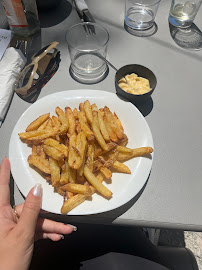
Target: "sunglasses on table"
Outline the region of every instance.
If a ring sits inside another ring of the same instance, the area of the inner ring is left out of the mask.
[[[19,75],[15,83],[15,92],[21,96],[25,97],[29,97],[29,96],[34,94],[36,91],[40,89],[50,80],[57,70],[59,66],[60,60],[60,53],[56,48],[56,46],[60,43],[56,42],[52,42],[51,44],[43,48],[31,58],[32,62],[23,69]]]

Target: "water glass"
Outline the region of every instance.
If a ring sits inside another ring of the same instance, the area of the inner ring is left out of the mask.
[[[106,58],[108,39],[109,41],[109,35],[106,29],[99,25],[95,23],[83,22],[73,26],[67,31],[66,35],[66,39],[68,46],[69,51],[71,60],[70,73],[74,79],[82,83],[90,84],[100,82],[105,76],[107,71],[107,67],[106,62],[100,58],[95,54],[98,54]]]
[[[190,27],[202,3],[202,0],[193,0],[189,1],[185,0],[172,0],[171,5],[169,16],[169,22],[174,26],[184,28]]]
[[[145,30],[150,28],[153,26],[158,7],[161,0],[126,0],[125,5],[125,24],[129,27],[136,30]]]

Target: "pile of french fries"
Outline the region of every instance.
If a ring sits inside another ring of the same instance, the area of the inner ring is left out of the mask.
[[[32,153],[28,158],[28,163],[49,182],[60,195],[64,196],[64,202],[61,209],[61,214],[66,214],[96,192],[108,199],[112,196],[112,192],[103,183],[103,181],[112,177],[112,171],[130,174],[130,169],[123,162],[132,158],[148,155],[154,151],[151,147],[144,147],[132,149],[127,147],[128,139],[125,133],[121,122],[116,113],[112,113],[108,107],[100,108],[86,100],[85,102],[79,104],[79,109],[67,107],[63,110],[57,106],[55,110],[56,114],[51,117],[49,113],[40,116],[27,127],[25,132],[19,133],[20,139],[32,147]]]

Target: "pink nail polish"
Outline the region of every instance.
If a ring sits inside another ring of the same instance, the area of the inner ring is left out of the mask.
[[[39,183],[35,185],[33,191],[33,195],[37,197],[43,196],[42,195],[42,188],[41,183],[40,185]]]

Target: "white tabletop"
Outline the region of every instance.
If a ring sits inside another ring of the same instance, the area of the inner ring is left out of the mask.
[[[201,161],[202,145],[201,141],[202,135],[201,107],[202,93],[201,79],[202,61],[202,50],[196,51],[190,51],[180,48],[171,37],[168,22],[168,15],[171,1],[162,0],[155,20],[159,30],[151,37],[137,37],[126,32],[123,25],[124,17],[124,0],[88,0],[87,3],[97,23],[104,26],[108,31],[110,35],[107,58],[118,68],[124,65],[134,63],[145,65],[153,71],[157,78],[157,86],[152,96],[152,101],[140,107],[153,134],[155,154],[151,174],[145,187],[141,194],[125,205],[112,211],[96,215],[86,216],[69,216],[65,217],[50,215],[50,217],[58,219],[66,219],[72,222],[108,223],[161,228],[176,228],[188,230],[197,230],[202,231],[202,217],[201,213],[202,197],[202,165]],[[51,80],[42,90],[38,99],[57,91],[77,89],[93,89],[107,91],[115,93],[114,78],[115,72],[111,68],[106,79],[98,84],[90,85],[83,85],[73,80],[69,73],[70,60],[67,45],[65,39],[65,31],[79,20],[74,8],[70,15],[64,20],[58,24],[50,27],[42,28],[41,39],[41,48],[55,40],[59,42],[59,49],[61,53],[61,59],[60,68]],[[17,121],[24,111],[31,105],[15,95],[12,102],[4,123],[0,130],[0,159],[8,155],[8,148],[11,133]],[[14,197],[16,205],[24,200],[14,183]],[[202,7],[195,20],[195,24],[202,30]],[[51,21],[55,19],[50,16]]]

